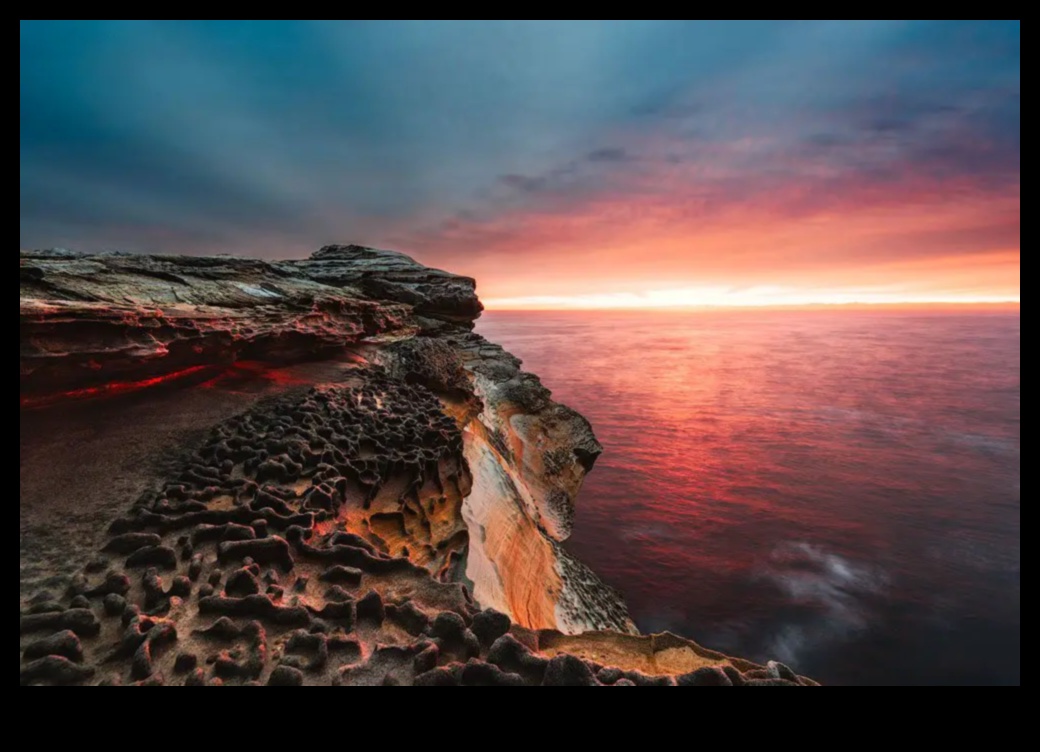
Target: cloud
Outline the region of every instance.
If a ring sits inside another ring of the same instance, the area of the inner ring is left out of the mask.
[[[590,162],[624,162],[629,160],[633,157],[624,149],[615,147],[613,148],[604,148],[593,150],[586,155],[586,159]]]
[[[620,283],[658,267],[688,281],[725,261],[743,274],[751,257],[765,276],[813,268],[857,270],[866,261],[1005,253],[1017,232],[1020,185],[1020,27],[1018,23],[892,22],[733,23],[595,22],[44,22],[20,24],[20,243],[29,246],[301,255],[331,240],[398,246],[429,263],[479,275],[483,289],[511,282],[542,286],[545,273],[570,274],[581,264],[611,264]],[[795,247],[840,213],[851,233]],[[668,249],[669,259],[648,258],[646,244]],[[881,241],[870,223],[902,232]],[[719,237],[741,238],[722,249]]]
[[[533,193],[538,191],[545,187],[547,182],[545,177],[529,176],[513,174],[500,176],[501,183],[506,186],[524,192]]]

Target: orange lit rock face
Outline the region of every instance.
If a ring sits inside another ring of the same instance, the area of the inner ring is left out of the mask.
[[[570,633],[599,628],[636,632],[621,597],[578,563],[558,544],[569,536],[573,522],[573,503],[584,476],[602,450],[584,417],[550,400],[550,394],[533,375],[520,371],[518,359],[473,334],[458,337],[482,410],[463,429],[465,452],[475,482],[462,510],[472,533],[467,577],[473,582],[475,598],[513,615],[520,624],[532,628],[553,628]]]
[[[97,409],[120,410],[120,396],[133,391],[139,401],[160,384],[232,396],[239,383],[268,395],[161,458],[162,470],[110,525],[101,554],[69,578],[58,562],[33,581],[46,587],[22,602],[22,684],[108,683],[429,684],[609,684],[730,682],[807,683],[782,666],[761,667],[724,657],[675,636],[638,636],[620,596],[560,547],[572,530],[574,497],[601,449],[585,419],[559,404],[511,355],[469,331],[481,308],[471,280],[422,267],[400,254],[336,245],[300,262],[271,263],[221,258],[78,256],[64,252],[23,253],[21,371],[23,420],[47,414],[70,400],[98,399]],[[327,364],[311,370],[288,363],[327,358]]]

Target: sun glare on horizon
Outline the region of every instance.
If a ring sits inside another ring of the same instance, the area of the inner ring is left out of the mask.
[[[946,295],[942,296],[854,290],[804,291],[789,288],[764,286],[750,288],[714,287],[694,287],[636,292],[593,293],[567,296],[526,296],[482,299],[487,310],[686,310],[732,308],[786,308],[839,306],[844,307],[918,307],[983,306],[1016,307],[1020,305],[1020,295],[980,294]]]

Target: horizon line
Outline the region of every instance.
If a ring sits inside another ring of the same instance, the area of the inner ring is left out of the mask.
[[[713,312],[727,310],[759,311],[768,310],[781,310],[794,311],[842,309],[847,310],[934,310],[932,311],[967,309],[999,311],[1020,311],[1021,301],[1012,299],[999,299],[979,301],[945,301],[877,302],[809,303],[732,304],[668,305],[648,305],[644,306],[630,305],[613,306],[581,305],[564,306],[554,305],[511,306],[497,307],[492,301],[481,301],[484,305],[484,311],[499,312],[576,312],[601,311]]]

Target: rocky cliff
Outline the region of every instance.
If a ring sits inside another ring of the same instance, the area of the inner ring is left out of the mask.
[[[168,397],[160,420],[135,419],[127,394],[156,403],[158,390],[214,390],[196,432],[162,448],[151,472],[109,517],[100,552],[72,573],[73,555],[56,556],[38,542],[62,523],[22,527],[22,683],[418,683],[447,684],[810,683],[779,664],[759,666],[710,651],[672,635],[639,636],[621,597],[562,547],[572,528],[575,496],[602,449],[584,418],[560,404],[513,356],[471,331],[482,309],[472,279],[425,267],[401,254],[351,245],[324,247],[306,260],[273,262],[229,257],[83,255],[59,250],[22,252],[20,260],[20,377],[22,409],[23,519],[36,499],[56,496],[45,479],[72,463],[58,493],[80,507],[107,494],[89,465],[116,442],[102,427],[120,416],[136,421],[134,443],[145,445],[155,423],[175,422],[185,403]],[[91,401],[90,439],[56,438],[53,427],[77,421],[68,405]],[[262,376],[266,387],[227,406]],[[97,447],[77,453],[73,443],[83,440]]]

